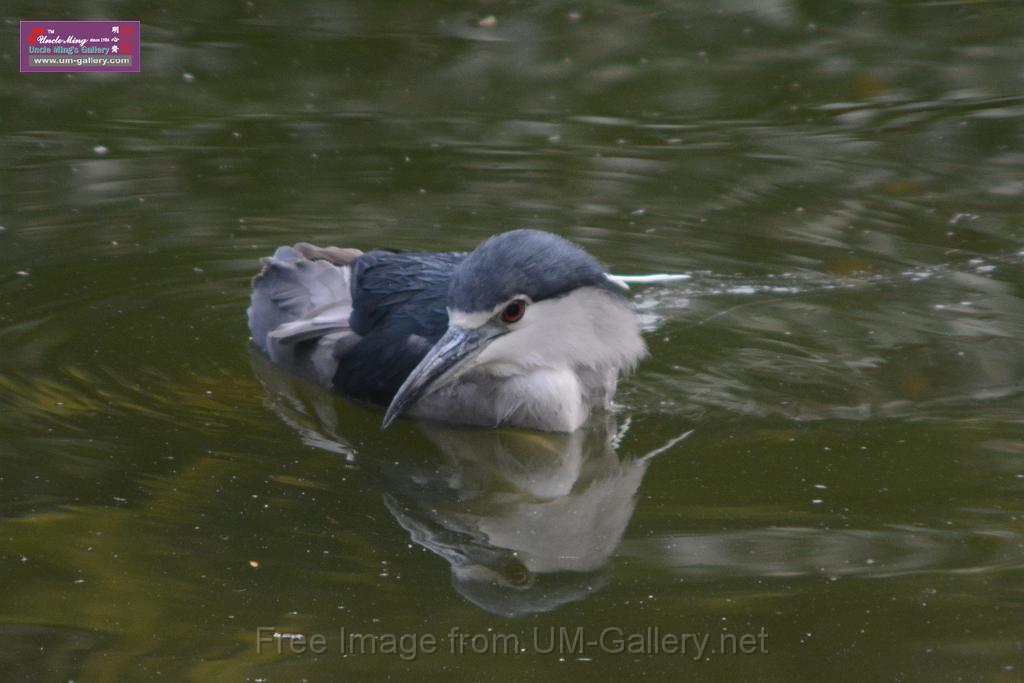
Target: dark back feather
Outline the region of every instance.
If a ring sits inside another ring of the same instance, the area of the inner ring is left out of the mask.
[[[465,258],[466,253],[435,253],[372,251],[358,258],[353,265],[351,289],[353,308],[350,323],[352,330],[363,338],[341,356],[334,380],[336,390],[359,399],[387,405],[401,384],[432,346],[444,333],[448,324],[446,298],[452,273]]]

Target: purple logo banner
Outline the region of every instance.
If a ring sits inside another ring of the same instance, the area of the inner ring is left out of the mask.
[[[139,21],[68,21],[30,20],[20,22],[20,72],[140,72],[140,53],[141,25]]]

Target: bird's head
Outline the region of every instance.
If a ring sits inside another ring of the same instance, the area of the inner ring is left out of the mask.
[[[424,396],[447,385],[469,371],[480,371],[495,377],[512,377],[543,368],[601,369],[629,370],[646,352],[635,314],[622,286],[611,280],[599,262],[578,246],[554,234],[533,230],[517,230],[493,236],[471,252],[452,274],[448,295],[449,328],[404,381],[387,410],[383,424],[384,428]]]

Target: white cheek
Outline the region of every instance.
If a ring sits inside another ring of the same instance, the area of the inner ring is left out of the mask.
[[[497,338],[487,345],[475,360],[475,365],[486,366],[488,373],[499,376],[517,376],[522,374],[522,368],[538,366],[543,356],[537,346],[540,333],[534,326],[528,325],[524,319],[513,331]]]
[[[597,288],[581,288],[565,296],[531,304],[520,322],[512,326],[512,331],[496,339],[483,350],[478,359],[492,374],[515,375],[525,367],[577,367],[631,369],[647,351],[639,332],[638,322],[628,302]]]

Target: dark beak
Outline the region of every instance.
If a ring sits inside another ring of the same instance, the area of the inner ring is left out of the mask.
[[[443,386],[458,377],[468,364],[482,349],[486,343],[502,332],[487,325],[471,331],[452,325],[413,370],[398,390],[387,409],[381,428],[386,429],[395,419],[404,413],[422,397]]]

